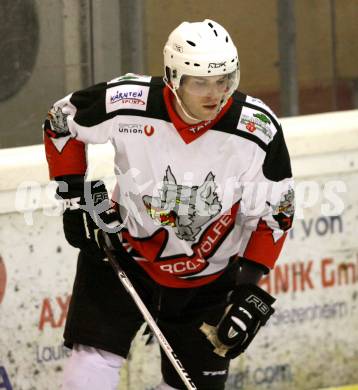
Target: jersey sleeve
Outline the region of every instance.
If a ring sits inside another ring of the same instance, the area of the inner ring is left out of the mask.
[[[47,119],[44,124],[44,142],[46,158],[48,163],[50,179],[55,179],[59,177],[65,176],[80,175],[84,176],[87,169],[87,158],[86,147],[84,143],[73,138],[68,135],[64,137],[58,138],[51,137],[48,132],[52,130]]]
[[[242,230],[239,256],[256,262],[272,269],[282,249],[288,231],[292,225],[294,214],[294,186],[289,155],[281,127],[279,127],[271,141],[267,146],[265,151],[257,146],[251,166],[243,179],[241,207],[238,222]]]
[[[105,103],[107,84],[101,83],[80,91],[75,92],[56,102],[49,112],[51,125],[58,130],[64,127],[68,134],[72,137],[86,144],[98,144],[105,143],[110,139],[113,127],[112,117],[108,116],[105,110]]]
[[[86,144],[98,144],[105,143],[111,140],[116,129],[117,116],[124,115],[136,115],[147,109],[148,97],[152,78],[149,76],[137,75],[130,73],[107,82],[100,83],[68,95],[58,101],[51,107],[44,125],[44,136],[46,155],[48,161],[51,178],[65,175],[84,174],[87,166],[86,157]]]
[[[85,175],[87,167],[87,161],[86,144],[106,143],[110,138],[112,130],[112,123],[103,116],[104,99],[106,86],[105,82],[86,89],[70,94],[56,102],[50,109],[43,126],[44,134],[44,143],[46,156],[49,168],[49,175],[51,179],[58,177],[72,175]]]

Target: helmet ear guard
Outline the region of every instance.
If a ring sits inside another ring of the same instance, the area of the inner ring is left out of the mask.
[[[165,66],[165,74],[164,78],[163,78],[166,84],[171,83],[169,84],[173,84],[173,79],[176,79],[177,77],[177,73],[176,69],[173,69],[168,66]],[[180,85],[180,80],[179,83]]]

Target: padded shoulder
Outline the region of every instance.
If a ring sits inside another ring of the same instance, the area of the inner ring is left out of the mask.
[[[71,104],[76,108],[75,122],[83,126],[92,126],[97,125],[117,115],[150,115],[148,108],[154,106],[152,101],[154,96],[160,96],[164,84],[160,77],[142,76],[132,74],[128,74],[107,82],[98,84],[72,94],[70,100]]]
[[[262,144],[267,145],[273,140],[277,132],[281,130],[281,126],[277,117],[274,113],[265,103],[258,99],[242,94],[238,94],[236,98],[240,101],[242,108],[239,120],[237,125],[237,129],[244,134],[249,134],[255,138]]]

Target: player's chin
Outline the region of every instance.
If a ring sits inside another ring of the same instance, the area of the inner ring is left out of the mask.
[[[203,121],[207,121],[215,119],[216,115],[217,117],[217,112],[209,114],[205,114],[201,115],[201,118],[199,118]]]
[[[199,115],[198,116],[199,119],[203,121],[212,120],[216,117],[218,112],[217,109],[217,108],[213,109],[202,109]]]

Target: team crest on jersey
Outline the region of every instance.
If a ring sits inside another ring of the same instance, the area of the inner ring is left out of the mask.
[[[294,206],[294,190],[290,187],[287,192],[283,194],[279,203],[275,205],[273,205],[267,202],[271,207],[273,211],[272,216],[278,223],[281,229],[285,231],[291,228],[295,209]]]
[[[176,179],[171,170],[170,166],[168,166],[160,190],[160,197],[146,195],[142,198],[148,213],[151,218],[159,224],[163,226],[171,226],[174,230],[178,238],[188,241],[194,241],[203,226],[221,211],[222,205],[219,200],[216,191],[217,186],[215,182],[215,175],[210,171],[200,186],[188,186],[178,184]]]

